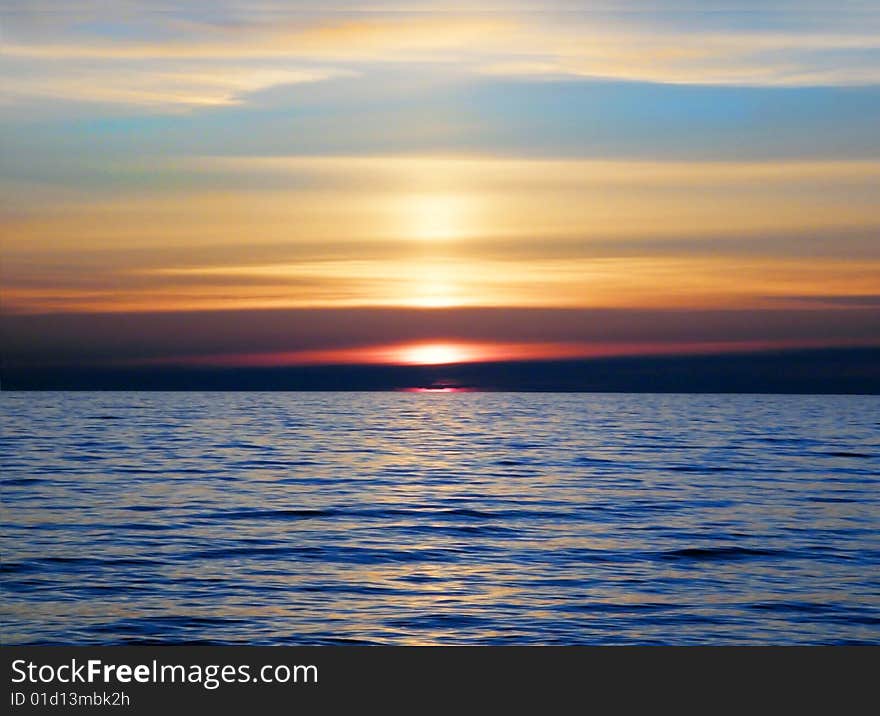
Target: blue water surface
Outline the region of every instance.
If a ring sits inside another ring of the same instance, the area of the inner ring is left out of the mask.
[[[2,640],[4,644],[807,644],[880,643],[880,397],[477,393],[22,393],[2,392]]]

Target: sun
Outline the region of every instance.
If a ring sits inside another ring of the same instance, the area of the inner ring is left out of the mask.
[[[402,363],[416,365],[435,365],[465,362],[473,359],[472,352],[465,347],[452,344],[436,343],[432,344],[423,344],[408,346],[401,348],[399,354],[399,359]]]

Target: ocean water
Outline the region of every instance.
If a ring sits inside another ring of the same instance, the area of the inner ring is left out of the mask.
[[[20,393],[2,393],[2,643],[7,644],[779,644],[880,643],[880,398],[869,396],[784,396],[452,393]]]

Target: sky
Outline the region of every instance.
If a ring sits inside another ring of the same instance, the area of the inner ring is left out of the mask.
[[[868,1],[445,2],[179,2],[3,0],[0,7],[0,321],[3,368],[215,366],[228,368],[339,364],[415,365],[879,346],[880,338],[880,4]]]

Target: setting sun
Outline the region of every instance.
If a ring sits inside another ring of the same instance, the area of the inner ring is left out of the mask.
[[[425,365],[448,364],[471,361],[475,358],[474,352],[466,347],[452,344],[424,344],[420,345],[410,346],[401,349],[399,358],[404,364]]]

